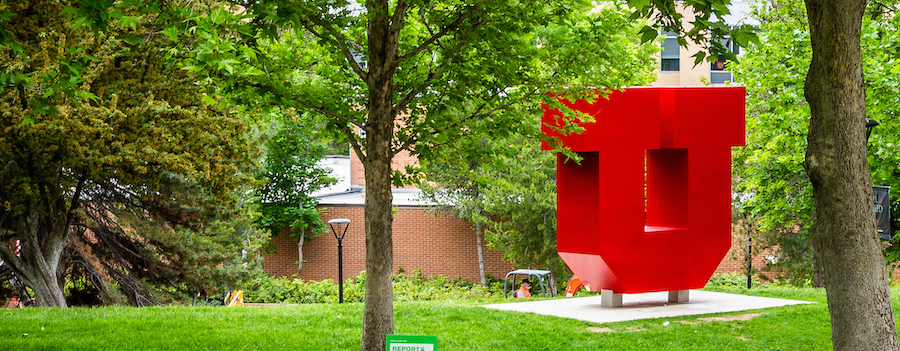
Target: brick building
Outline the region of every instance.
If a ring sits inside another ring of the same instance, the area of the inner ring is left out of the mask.
[[[435,275],[479,281],[479,275],[477,251],[473,226],[461,219],[450,215],[433,204],[421,201],[418,188],[393,189],[395,214],[393,224],[394,272],[402,269],[407,272],[418,269],[427,275]],[[364,177],[361,163],[354,154],[349,157],[330,158],[328,162],[336,172],[335,176],[341,180],[337,185],[318,194],[323,222],[335,218],[346,218],[352,221],[343,242],[344,277],[354,277],[365,269],[364,188]],[[328,232],[305,242],[303,246],[304,265],[300,278],[310,280],[337,279],[337,242],[332,233]],[[263,265],[265,271],[272,276],[293,276],[297,273],[298,243],[288,235],[280,235],[270,240],[277,252],[264,256]],[[485,248],[485,268],[489,275],[501,277],[512,269],[512,264],[504,261],[500,252]],[[394,169],[400,169],[416,160],[401,153],[394,161]]]
[[[393,223],[394,271],[401,269],[408,272],[418,268],[426,275],[439,275],[476,281],[480,280],[474,231],[469,223],[426,204],[415,204],[413,200],[419,190],[396,189],[394,194],[396,210]],[[322,198],[321,208],[324,222],[337,217],[351,219],[350,227],[343,241],[344,278],[356,276],[365,269],[365,239],[363,209],[364,193],[360,191]],[[330,232],[304,242],[304,263],[301,278],[313,280],[337,279],[337,241]],[[271,240],[278,253],[264,256],[263,266],[266,272],[273,276],[291,276],[297,273],[297,241],[286,235],[281,235]],[[497,250],[485,249],[485,271],[494,276],[502,276],[512,268],[511,264],[502,260],[502,256]]]

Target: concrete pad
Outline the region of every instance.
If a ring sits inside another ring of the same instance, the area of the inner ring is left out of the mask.
[[[623,294],[622,307],[602,307],[602,296],[597,296],[536,301],[518,302],[486,305],[482,307],[499,310],[523,312],[574,319],[596,323],[607,323],[642,319],[670,317],[740,311],[801,304],[811,304],[816,302],[761,297],[694,290],[690,293],[690,303],[670,303],[668,291],[638,294]]]

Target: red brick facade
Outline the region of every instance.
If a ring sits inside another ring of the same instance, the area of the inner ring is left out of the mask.
[[[394,267],[395,273],[401,266],[406,273],[418,268],[426,275],[440,275],[452,278],[463,278],[473,282],[480,281],[474,233],[472,226],[459,218],[437,214],[433,210],[417,208],[399,208],[394,215],[393,225]],[[323,220],[327,221],[333,218],[347,218],[352,221],[343,242],[344,279],[356,276],[365,269],[365,242],[363,207],[327,207],[323,213]],[[337,279],[337,240],[329,232],[304,243],[304,261],[302,279],[309,280]],[[266,272],[273,276],[293,276],[297,271],[297,241],[285,234],[271,239],[278,253],[264,256],[263,266]],[[485,253],[486,272],[496,277],[502,277],[513,268],[511,264],[502,260],[502,256],[497,250],[487,249]]]
[[[717,268],[715,274],[731,273],[746,274],[746,262],[747,242],[745,236],[738,232],[742,229],[733,225],[732,240],[732,244],[730,249]],[[769,251],[758,252],[755,248],[756,253],[752,258],[752,265],[755,271],[759,271],[766,267],[765,255],[772,255]],[[773,279],[777,275],[773,272],[767,272],[766,275]]]
[[[365,174],[363,165],[356,153],[351,151],[350,154],[350,180],[351,184],[365,187]],[[391,167],[392,170],[398,170],[405,173],[406,166],[418,166],[418,159],[414,156],[410,155],[409,151],[404,150],[393,157]],[[415,188],[415,186],[408,185],[401,188]]]

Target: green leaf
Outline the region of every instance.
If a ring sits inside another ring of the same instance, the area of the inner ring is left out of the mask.
[[[632,8],[640,10],[647,7],[651,4],[652,0],[627,0],[627,2],[628,6],[632,7]]]
[[[705,60],[703,59],[707,59],[707,57],[706,53],[701,51],[694,54],[694,55],[691,56],[694,57],[694,64],[695,66],[699,64]],[[708,61],[712,62],[716,61],[714,56],[708,56]]]
[[[655,39],[658,35],[658,30],[652,27],[648,26],[644,26],[640,31],[641,35],[641,42],[645,42],[643,43],[649,42]]]
[[[203,102],[207,105],[210,106],[214,106],[218,105],[218,101],[214,98],[208,95],[203,95],[202,98]]]
[[[173,26],[168,26],[162,30],[163,34],[165,34],[170,41],[174,42],[178,42],[178,29]]]

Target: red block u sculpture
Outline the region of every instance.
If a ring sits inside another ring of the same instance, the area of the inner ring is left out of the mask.
[[[594,291],[609,290],[617,294],[662,291],[684,291],[703,287],[729,249],[731,241],[731,147],[745,145],[744,87],[635,87],[612,93],[608,99],[598,99],[594,102],[576,101],[570,107],[593,115],[595,122],[584,124],[584,133],[559,137],[562,143],[583,158],[580,164],[557,155],[557,239],[558,253],[580,280]],[[551,136],[561,123],[560,110],[550,110],[545,107],[544,131]]]

